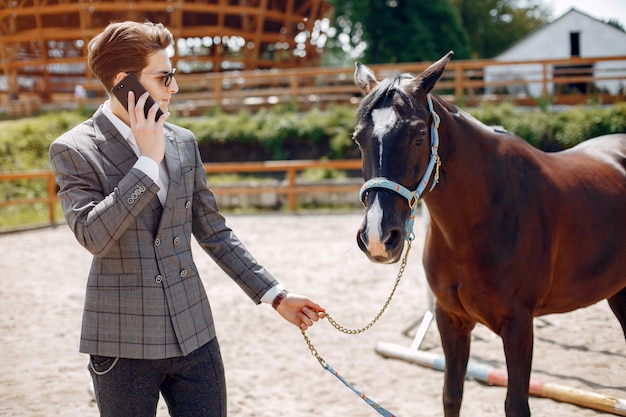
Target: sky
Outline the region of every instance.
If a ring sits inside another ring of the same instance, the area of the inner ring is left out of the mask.
[[[572,7],[601,20],[607,20],[613,18],[619,20],[622,25],[626,28],[626,0],[545,0],[546,4],[552,7],[553,13],[553,17],[556,18],[560,16]]]

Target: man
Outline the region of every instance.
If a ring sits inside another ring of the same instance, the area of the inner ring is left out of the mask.
[[[226,416],[226,398],[223,366],[208,299],[191,255],[191,234],[200,245],[255,303],[271,303],[281,316],[303,330],[323,316],[323,309],[308,298],[286,292],[264,267],[260,266],[227,226],[206,183],[206,176],[194,136],[190,131],[167,122],[170,99],[179,90],[167,51],[174,38],[162,24],[119,22],[110,25],[89,43],[88,66],[108,91],[132,72],[148,92],[138,97],[128,92],[128,110],[113,95],[87,120],[55,140],[50,149],[50,160],[59,188],[58,194],[68,224],[79,242],[94,255],[88,278],[81,336],[80,351],[90,355],[89,369],[92,376],[98,407],[102,416],[155,416],[159,393],[164,397],[172,416]],[[149,94],[156,101],[145,116],[143,108]],[[154,121],[159,108],[165,113]]]

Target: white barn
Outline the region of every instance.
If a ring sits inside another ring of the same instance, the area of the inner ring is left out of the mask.
[[[552,59],[568,59],[573,57],[592,58],[615,56],[626,56],[626,33],[613,26],[595,18],[572,7],[560,17],[523,38],[511,47],[494,58],[498,62]],[[487,83],[495,81],[501,82],[508,81],[503,87],[486,87],[486,93],[492,93],[499,89],[506,88],[509,93],[524,96],[538,97],[542,95],[542,65],[536,64],[526,65],[502,65],[485,67],[484,77]],[[626,62],[622,61],[597,62],[593,67],[578,67],[573,71],[593,73],[597,77],[626,77]],[[626,89],[626,80],[613,80],[597,80],[593,86],[614,95]],[[547,76],[550,81],[555,71],[569,72],[567,67],[561,68],[549,67]],[[548,94],[554,94],[555,85],[549,81],[547,86]]]

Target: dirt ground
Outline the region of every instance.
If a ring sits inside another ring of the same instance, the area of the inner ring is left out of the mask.
[[[90,381],[86,356],[77,352],[86,276],[91,256],[76,243],[67,226],[58,227],[0,236],[0,416],[41,417],[97,417],[97,408],[89,391]],[[196,246],[196,260],[210,297],[225,362],[229,397],[229,415],[250,417],[299,416],[373,416],[378,414],[319,365],[306,345],[298,329],[283,321],[268,305],[257,306]],[[376,265],[369,262],[356,246],[355,237],[362,215],[358,213],[339,214],[229,215],[229,223],[259,261],[290,290],[308,295],[320,303],[345,327],[358,328],[369,322],[383,305],[394,283],[399,265]],[[394,359],[385,359],[374,351],[379,340],[409,347],[413,338],[402,333],[421,318],[429,304],[421,261],[423,222],[416,222],[417,239],[410,254],[406,273],[387,312],[371,330],[357,336],[341,334],[324,321],[307,332],[320,354],[352,384],[398,416],[442,417],[441,395],[443,372]],[[562,315],[552,315],[536,321],[533,378],[610,397],[626,398],[626,345],[619,325],[604,301],[585,309]],[[464,416],[502,416],[506,389],[468,380],[462,410]],[[482,326],[474,331],[471,360],[504,370],[501,340]],[[554,400],[532,397],[530,404],[534,416],[595,416],[603,413]],[[420,348],[427,352],[442,353],[435,325],[430,327]],[[167,409],[161,400],[157,416],[167,416]]]

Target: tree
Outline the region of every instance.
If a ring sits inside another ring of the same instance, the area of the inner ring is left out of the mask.
[[[619,20],[615,18],[612,18],[608,20],[607,19],[606,23],[613,26],[618,29],[624,32],[626,32],[625,28]]]
[[[334,0],[336,15],[336,22],[339,26],[336,39],[327,45],[331,49],[340,47],[345,51],[357,51],[364,49],[362,45],[367,44],[363,54],[364,61],[371,64],[382,63],[432,61],[438,59],[450,50],[454,50],[456,58],[469,58],[469,48],[468,37],[461,25],[457,14],[447,0]],[[350,44],[348,48],[341,42],[342,38]]]
[[[551,9],[541,0],[332,0],[335,10],[335,31],[326,45],[326,64],[340,65],[357,58],[373,63],[434,61],[450,50],[455,50],[455,59],[472,58],[490,58],[503,51],[524,36],[551,20]]]
[[[470,57],[475,58],[490,58],[502,52],[527,34],[549,22],[551,17],[551,10],[540,0],[450,0],[451,4],[459,13],[462,25],[469,36],[471,48]]]

